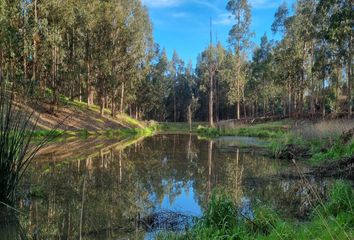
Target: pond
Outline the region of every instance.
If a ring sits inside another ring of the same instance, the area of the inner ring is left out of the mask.
[[[200,216],[205,209],[214,189],[224,189],[238,204],[247,199],[252,208],[265,204],[277,210],[283,217],[300,219],[306,217],[314,197],[313,188],[320,196],[325,196],[331,180],[310,178],[306,180],[299,178],[286,178],[283,173],[296,172],[300,167],[283,160],[277,160],[267,157],[261,147],[265,141],[249,138],[222,138],[214,140],[199,139],[196,135],[168,134],[139,139],[133,139],[117,142],[113,139],[90,138],[86,140],[70,140],[66,142],[53,144],[44,149],[31,164],[22,182],[23,191],[19,208],[22,213],[20,217],[22,228],[31,237],[39,239],[152,239],[161,228],[152,226],[148,227],[145,223],[158,214],[166,214],[180,219]],[[176,230],[182,230],[176,225]]]

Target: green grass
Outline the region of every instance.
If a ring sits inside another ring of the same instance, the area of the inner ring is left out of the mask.
[[[348,157],[354,156],[354,139],[348,144],[342,144],[340,140],[341,139],[337,139],[333,145],[333,146],[326,150],[322,152],[321,151],[317,152],[314,152],[310,160],[311,163],[317,165],[325,161],[335,161]]]
[[[197,129],[198,134],[205,137],[231,136],[246,136],[251,137],[274,138],[281,138],[286,133],[288,129],[286,123],[282,121],[277,121],[275,122],[258,124],[250,125],[241,125],[237,127],[227,128],[228,127],[218,128],[212,128],[201,126],[200,125]]]
[[[266,239],[284,239],[288,240],[315,239],[353,239],[354,229],[354,192],[351,186],[341,181],[339,181],[334,184],[327,202],[320,202],[313,210],[310,220],[306,222],[301,222],[294,220],[286,220],[281,217],[274,211],[266,207],[259,207],[255,210],[254,219],[248,219],[240,217],[238,208],[228,196],[224,193],[220,195],[214,192],[207,210],[202,217],[198,220],[193,228],[183,233],[174,233],[160,234],[157,239],[220,239],[238,239],[242,240],[257,239],[261,240]]]
[[[136,135],[139,136],[150,136],[154,134],[158,129],[158,125],[153,125],[142,128],[122,129],[109,129],[97,131],[89,131],[86,129],[66,131],[62,130],[55,130],[54,133],[60,137],[56,139],[59,141],[71,137],[77,137],[85,139],[91,136],[103,136],[111,138],[129,138]],[[33,133],[34,140],[40,140],[43,138],[47,137],[53,133],[47,130],[38,130]]]
[[[135,136],[149,136],[153,135],[156,131],[156,128],[154,127],[147,127],[145,128],[124,129],[120,129],[116,130],[114,129],[110,129],[97,132],[99,133],[97,134],[102,135],[109,138],[113,138],[117,137],[122,138],[129,138]]]
[[[177,133],[189,133],[190,131],[190,127],[188,123],[184,122],[175,122],[177,123],[171,122],[159,122],[160,130],[164,132]],[[192,132],[196,133],[198,130],[198,126],[206,126],[207,124],[208,123],[200,122],[193,122],[192,125],[191,132]]]
[[[64,131],[62,130],[35,130],[32,134],[32,136],[36,138],[40,138],[45,137],[52,133],[52,132],[56,134],[56,135],[60,135],[64,134]]]
[[[296,135],[291,132],[287,132],[282,137],[271,139],[267,147],[270,151],[272,156],[278,158],[287,151],[288,151],[287,147],[291,145],[295,146],[296,150],[298,151],[298,155],[299,159],[296,159],[315,166],[330,162],[337,161],[354,155],[354,137],[348,144],[343,144],[341,141],[340,136],[328,138],[318,139],[304,139],[303,137]],[[307,152],[308,157],[301,159],[301,151],[302,153]]]

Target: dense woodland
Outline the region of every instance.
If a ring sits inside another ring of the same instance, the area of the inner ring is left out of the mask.
[[[271,31],[280,36],[279,40],[269,40],[273,36],[262,35],[259,47],[252,43],[251,8],[248,0],[228,0],[226,7],[234,23],[229,33],[229,43],[226,47],[219,42],[212,42],[199,54],[195,68],[191,61],[185,64],[176,51],[169,60],[165,51],[154,42],[152,35],[153,28],[147,8],[138,0],[0,0],[0,80],[10,83],[18,96],[29,95],[37,102],[50,104],[52,113],[60,106],[62,97],[101,106],[101,113],[105,114],[104,109],[110,109],[113,117],[119,112],[124,112],[140,119],[153,119],[159,121],[186,121],[191,115],[196,120],[212,122],[232,118],[236,119],[267,116],[322,117],[352,116],[353,103],[352,50],[353,13],[351,0],[297,0],[294,6],[280,5],[274,17]]]

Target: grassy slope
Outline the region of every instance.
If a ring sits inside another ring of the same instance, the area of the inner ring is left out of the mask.
[[[109,137],[130,137],[136,135],[149,135],[156,130],[156,125],[139,121],[125,114],[117,114],[115,118],[111,118],[111,112],[107,109],[105,109],[104,117],[100,115],[99,107],[95,105],[88,107],[86,103],[75,101],[70,101],[66,98],[61,98],[61,103],[55,114],[52,114],[47,110],[51,107],[44,104],[40,106],[34,106],[31,108],[24,106],[28,111],[34,111],[39,114],[38,127],[34,134],[37,137],[47,136],[52,128],[58,127],[57,133],[61,134],[65,132],[64,138],[72,136],[86,137],[90,135],[103,135]]]

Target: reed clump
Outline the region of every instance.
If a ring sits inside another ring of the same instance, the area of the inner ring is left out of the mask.
[[[54,130],[39,142],[34,145],[31,142],[37,123],[38,118],[33,112],[21,111],[19,105],[14,103],[14,94],[9,90],[5,83],[1,83],[0,86],[0,203],[11,206],[15,204],[16,200],[16,194],[17,188],[21,179],[29,164],[39,149],[49,141],[58,135],[56,130]]]

